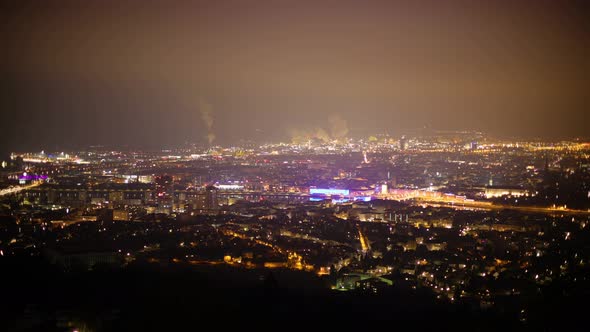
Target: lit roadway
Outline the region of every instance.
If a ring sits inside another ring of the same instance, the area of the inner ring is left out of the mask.
[[[457,208],[468,208],[492,210],[499,210],[506,209],[532,213],[550,213],[573,214],[590,214],[590,210],[582,210],[570,209],[562,206],[556,207],[513,206],[512,205],[492,204],[492,202],[471,200],[464,197],[439,193],[441,192],[431,192],[419,190],[398,190],[392,193],[379,196],[383,198],[394,200],[414,200],[417,205],[426,204],[434,204]]]
[[[579,210],[562,207],[542,207],[524,206],[498,205],[489,203],[491,202],[471,201],[436,200],[426,200],[420,199],[416,201],[418,204],[423,203],[428,204],[432,203],[452,207],[459,207],[483,209],[494,210],[501,210],[506,209],[524,212],[537,213],[547,213],[570,214],[583,214],[590,215],[590,210]]]
[[[41,184],[39,181],[38,183],[34,183],[29,185],[23,186],[21,186],[11,187],[0,190],[0,197],[3,196],[8,195],[15,194],[21,191],[26,190],[39,186]]]
[[[370,243],[367,238],[363,233],[361,228],[360,225],[357,225],[357,227],[359,235],[359,239],[361,246],[362,252],[365,253],[369,251],[370,249]]]

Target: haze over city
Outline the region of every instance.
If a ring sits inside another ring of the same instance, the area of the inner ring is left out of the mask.
[[[11,140],[3,139],[1,150],[78,147],[91,144],[128,145],[149,147],[207,140],[208,130],[212,130],[217,144],[230,144],[242,139],[261,141],[288,141],[294,131],[330,130],[330,117],[336,116],[346,121],[351,135],[365,135],[376,131],[399,135],[404,129],[429,128],[443,130],[479,130],[495,135],[559,139],[588,135],[587,80],[589,73],[587,5],[584,1],[513,1],[509,2],[455,1],[183,1],[164,2],[118,1],[83,3],[72,1],[19,1],[4,5],[1,19],[6,41],[2,64],[4,91],[1,130]],[[210,129],[200,113],[203,103],[210,105]]]

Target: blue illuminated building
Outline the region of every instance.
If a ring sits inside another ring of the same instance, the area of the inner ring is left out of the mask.
[[[331,195],[338,196],[348,196],[351,192],[347,189],[330,189],[314,188],[310,188],[310,194],[313,195],[320,195],[333,196]]]

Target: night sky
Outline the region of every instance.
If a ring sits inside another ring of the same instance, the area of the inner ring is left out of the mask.
[[[12,1],[0,5],[2,91],[0,129],[0,150],[48,150],[98,144],[156,147],[192,141],[226,144],[245,139],[261,141],[288,140],[293,135],[321,130],[332,137],[388,132],[393,135],[415,128],[482,130],[497,135],[555,138],[590,135],[589,99],[590,81],[590,13],[585,1],[259,1]]]

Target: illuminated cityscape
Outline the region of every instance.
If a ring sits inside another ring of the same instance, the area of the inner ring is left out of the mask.
[[[411,331],[568,331],[589,330],[585,320],[590,294],[590,123],[588,105],[589,50],[588,3],[581,1],[503,1],[305,0],[35,1],[21,0],[1,6],[0,29],[6,38],[1,64],[3,96],[0,101],[0,261],[3,300],[0,309],[0,331],[197,331],[203,329],[279,330],[404,329]]]
[[[3,226],[2,257],[30,256],[45,260],[64,273],[81,273],[85,271],[188,268],[250,271],[264,280],[274,271],[302,271],[315,287],[362,296],[400,293],[429,295],[433,304],[445,304],[473,312],[498,315],[515,324],[537,323],[535,307],[555,284],[566,283],[571,293],[588,286],[588,251],[586,245],[590,220],[590,143],[564,141],[555,143],[494,141],[476,133],[443,133],[436,136],[399,138],[383,135],[360,139],[320,141],[310,137],[305,143],[268,144],[257,147],[187,147],[163,151],[120,151],[99,147],[65,153],[12,153],[2,172]],[[481,143],[473,145],[471,135],[477,135]]]

